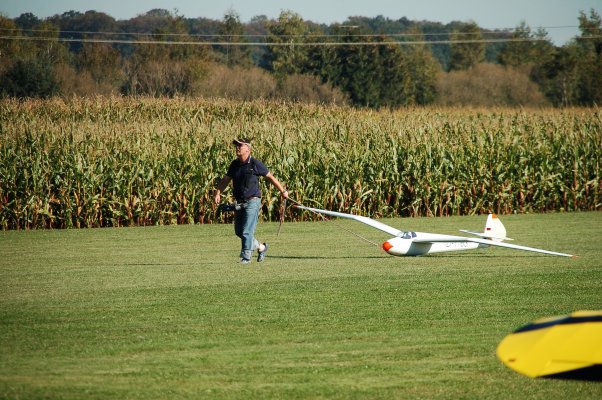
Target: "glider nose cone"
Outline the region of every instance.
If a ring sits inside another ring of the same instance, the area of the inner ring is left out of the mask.
[[[382,246],[383,249],[387,252],[388,252],[394,247],[389,241],[385,241]]]

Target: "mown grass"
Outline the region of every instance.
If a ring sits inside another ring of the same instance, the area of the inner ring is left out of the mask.
[[[285,223],[280,236],[274,223],[259,224],[259,238],[271,244],[266,262],[243,267],[237,263],[238,243],[230,225],[200,225],[37,231],[7,231],[0,234],[0,398],[146,399],[151,398],[590,398],[602,397],[602,385],[594,382],[530,379],[507,369],[495,356],[496,346],[507,333],[538,317],[559,315],[582,309],[602,309],[602,242],[602,216],[600,212],[502,216],[502,220],[516,243],[578,254],[577,260],[499,249],[414,258],[394,258],[340,229],[345,226],[379,243],[387,236],[351,221]],[[481,229],[484,216],[385,220],[396,227],[453,234],[458,228]]]

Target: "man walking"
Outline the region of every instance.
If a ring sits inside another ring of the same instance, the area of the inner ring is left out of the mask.
[[[281,193],[282,197],[288,198],[288,193],[280,182],[271,173],[263,163],[251,156],[252,147],[249,139],[241,138],[232,141],[236,148],[236,158],[230,165],[226,174],[218,183],[214,199],[216,204],[220,203],[222,193],[231,181],[233,181],[234,196],[239,207],[235,212],[234,226],[236,235],[241,238],[241,251],[240,255],[241,263],[246,264],[250,262],[253,251],[258,250],[257,262],[264,260],[268,247],[267,243],[260,243],[254,236],[261,204],[261,194],[259,184],[259,176],[263,176],[273,184]]]

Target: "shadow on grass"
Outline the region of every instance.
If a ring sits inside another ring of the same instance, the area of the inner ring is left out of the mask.
[[[438,258],[506,258],[510,259],[529,258],[550,258],[552,257],[543,254],[539,255],[535,254],[531,255],[524,255],[519,254],[507,255],[483,254],[428,254],[430,255],[417,256],[415,257]]]
[[[181,263],[125,263],[121,264],[117,264],[117,265],[122,266],[182,266],[189,265],[191,264]]]
[[[541,378],[547,379],[556,380],[568,380],[585,381],[602,382],[602,364],[594,364],[594,365],[587,367],[565,372],[546,376]]]
[[[306,260],[315,259],[372,259],[383,259],[392,257],[390,256],[364,256],[360,257],[348,256],[267,256],[271,259],[290,259],[292,260],[296,259],[303,260],[308,259]]]
[[[409,256],[399,256],[399,257],[390,255],[370,256],[363,256],[359,257],[353,256],[270,256],[270,258],[285,259],[375,259],[398,258],[402,259],[429,258],[443,259],[448,258],[484,258],[497,259],[501,258],[508,259],[541,258],[550,257],[545,255],[504,255],[476,254],[427,254],[429,255]]]

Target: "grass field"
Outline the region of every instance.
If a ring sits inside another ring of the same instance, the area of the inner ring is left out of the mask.
[[[173,398],[473,398],[602,399],[602,383],[527,378],[505,367],[495,356],[496,346],[507,333],[534,319],[585,309],[602,309],[602,212],[502,216],[509,235],[519,244],[578,254],[577,260],[502,249],[493,249],[418,258],[394,258],[340,229],[345,226],[379,243],[388,237],[352,221],[286,223],[278,237],[275,223],[259,224],[258,238],[270,242],[269,256],[263,264],[238,265],[238,243],[230,225],[197,225],[102,229],[0,232],[0,398],[125,399]],[[398,228],[454,234],[458,228],[481,230],[485,216],[386,220]]]

